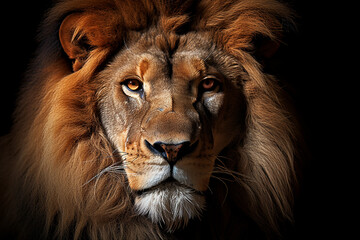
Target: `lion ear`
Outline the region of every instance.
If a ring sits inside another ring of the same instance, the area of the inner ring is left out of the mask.
[[[221,15],[217,15],[216,11],[211,14],[211,10],[205,11],[203,12],[208,12],[209,18],[205,24],[211,27],[215,26],[220,30],[217,36],[222,44],[229,51],[233,54],[240,56],[242,55],[242,50],[250,53],[261,59],[271,58],[276,53],[280,46],[285,33],[290,32],[293,27],[295,27],[293,20],[294,16],[293,12],[286,6],[276,1],[234,1],[233,6],[226,13],[227,18],[226,19]],[[213,1],[215,3],[219,2],[221,7],[220,1]]]
[[[104,15],[92,13],[73,13],[65,18],[62,23],[59,30],[59,39],[61,44],[64,51],[72,62],[73,71],[77,71],[81,69],[89,55],[90,51],[96,48],[110,46],[112,39],[112,34],[110,34],[111,28]]]

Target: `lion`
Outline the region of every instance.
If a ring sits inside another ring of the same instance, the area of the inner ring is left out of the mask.
[[[281,236],[292,225],[294,201],[298,184],[298,144],[300,136],[295,116],[277,79],[263,71],[261,60],[273,54],[279,46],[286,24],[292,24],[293,15],[287,6],[275,0],[189,0],[185,1],[145,0],[65,0],[57,2],[48,13],[41,27],[38,50],[24,81],[14,114],[14,124],[10,133],[1,138],[1,233],[3,237],[19,239],[259,239]]]

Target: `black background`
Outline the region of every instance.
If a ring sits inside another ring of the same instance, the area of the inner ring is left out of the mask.
[[[305,138],[311,153],[311,158],[307,165],[303,186],[303,193],[298,203],[297,216],[298,239],[347,239],[350,234],[351,226],[350,221],[356,221],[349,216],[354,215],[347,200],[351,198],[346,188],[348,179],[344,165],[349,166],[348,158],[341,149],[346,147],[345,139],[340,132],[345,131],[341,125],[340,121],[346,113],[342,100],[346,94],[341,91],[343,79],[338,76],[339,62],[345,61],[339,57],[338,52],[345,47],[338,42],[336,37],[342,27],[336,19],[340,13],[336,6],[331,6],[331,1],[289,0],[288,2],[298,15],[296,19],[298,30],[285,37],[286,44],[281,47],[270,66],[269,70],[287,83],[287,89],[294,100],[295,105],[298,111]],[[2,72],[0,101],[1,113],[1,122],[0,135],[6,134],[9,130],[11,125],[11,116],[20,82],[33,55],[36,47],[36,37],[38,26],[42,19],[44,12],[52,5],[51,1],[38,0],[18,2],[12,0],[2,4],[1,27],[0,32],[2,60],[0,67]]]

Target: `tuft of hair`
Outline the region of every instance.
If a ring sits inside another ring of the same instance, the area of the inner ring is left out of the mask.
[[[150,193],[145,193],[135,199],[135,210],[141,215],[148,216],[154,224],[162,223],[168,232],[172,232],[186,226],[190,219],[198,218],[205,205],[205,199],[203,196],[199,195],[192,190],[187,188],[172,186],[174,187],[163,189],[157,189]]]

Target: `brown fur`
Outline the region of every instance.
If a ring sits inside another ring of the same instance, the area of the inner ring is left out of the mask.
[[[69,0],[57,4],[49,13],[41,29],[39,49],[24,84],[15,113],[15,123],[10,134],[0,140],[1,180],[1,231],[8,236],[21,239],[34,238],[145,239],[164,239],[174,237],[160,226],[133,211],[133,193],[129,186],[129,178],[124,174],[108,174],[98,175],[103,169],[117,163],[122,156],[114,147],[99,118],[99,103],[109,91],[102,81],[96,81],[116,53],[131,46],[137,38],[133,31],[150,32],[151,42],[170,56],[179,46],[186,45],[187,34],[198,35],[205,39],[213,54],[224,60],[225,71],[234,86],[238,86],[242,93],[237,99],[242,101],[238,107],[243,113],[241,126],[227,126],[236,130],[237,137],[218,155],[207,195],[208,204],[200,221],[190,222],[188,230],[176,232],[180,236],[204,237],[208,233],[208,238],[235,239],[257,233],[259,228],[269,236],[280,231],[282,224],[292,221],[293,195],[297,184],[295,159],[298,154],[296,148],[298,133],[292,116],[285,102],[282,91],[274,78],[263,73],[261,67],[252,54],[256,50],[252,40],[258,35],[276,42],[282,33],[282,21],[291,21],[291,12],[282,4],[273,0],[203,0],[197,1],[133,0]],[[179,76],[202,71],[201,61],[178,67]],[[67,27],[61,23],[74,11],[79,16]],[[151,68],[151,63],[145,61],[140,65],[141,76],[146,75]],[[60,26],[64,26],[65,37],[59,36]],[[223,115],[225,119],[231,115],[225,111]],[[89,48],[83,48],[83,40]]]

